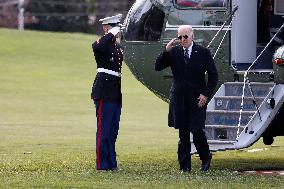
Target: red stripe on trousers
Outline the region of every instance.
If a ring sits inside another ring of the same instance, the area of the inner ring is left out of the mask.
[[[102,101],[101,99],[99,103],[98,116],[98,137],[97,141],[98,139],[97,148],[97,169],[99,170],[101,166],[100,153],[100,146],[102,131],[102,104],[103,106]]]

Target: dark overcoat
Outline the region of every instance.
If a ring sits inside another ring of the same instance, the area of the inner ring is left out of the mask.
[[[123,58],[123,51],[121,46],[117,43],[113,41],[114,35],[109,33],[100,38],[99,40],[95,41],[92,45],[93,52],[97,63],[97,68],[102,68],[120,73],[121,73],[121,69]],[[91,98],[95,100],[99,99],[110,102],[121,102],[122,97],[121,90],[121,78],[107,73],[98,72],[95,79],[93,83],[92,89]]]
[[[194,43],[193,44],[192,51],[189,62],[185,61],[183,47],[179,45],[172,48],[169,52],[163,51],[158,57],[155,64],[155,70],[159,71],[169,67],[171,68],[173,76],[173,80],[171,89],[169,109],[168,126],[178,128],[203,129],[205,127],[206,111],[207,105],[200,108],[198,105],[199,100],[197,99],[201,93],[202,94],[210,99],[218,82],[218,73],[209,49],[203,47]],[[208,79],[206,82],[206,71],[208,75]]]

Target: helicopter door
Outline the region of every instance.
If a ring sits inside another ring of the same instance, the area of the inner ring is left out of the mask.
[[[239,7],[233,20],[232,27],[231,50],[232,50],[231,54],[231,58],[233,66],[238,70],[243,69],[243,67],[248,67],[256,58],[257,31],[257,0],[251,0],[247,1],[239,0],[232,0],[232,8]]]
[[[232,65],[239,71],[244,71],[254,62],[256,58],[263,50],[267,44],[274,35],[279,29],[283,22],[284,10],[284,0],[253,0],[247,1],[237,0],[233,0],[233,6],[239,6],[235,19],[233,23],[232,36]],[[282,30],[277,36],[267,49],[263,53],[259,58],[251,69],[251,71],[255,71],[261,73],[273,73],[272,58],[276,48],[284,44],[284,33]]]

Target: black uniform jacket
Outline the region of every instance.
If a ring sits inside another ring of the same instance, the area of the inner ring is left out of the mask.
[[[184,56],[184,52],[183,47],[179,45],[174,47],[168,52],[164,51],[157,58],[155,66],[155,70],[158,71],[162,70],[170,66],[173,76],[173,80],[171,90],[169,110],[168,124],[170,127],[181,128],[202,129],[205,127],[206,111],[207,105],[203,107],[198,107],[198,98],[200,94],[202,94],[210,99],[218,81],[218,73],[209,50],[197,44],[193,43],[192,52],[190,57],[190,61],[186,63]],[[206,83],[205,71],[208,75],[208,80]]]
[[[97,65],[97,68],[102,68],[110,70],[121,73],[121,69],[123,58],[123,51],[120,45],[113,41],[113,34],[110,33],[105,35],[98,40],[93,43],[92,46]],[[98,72],[94,81],[92,89],[91,98],[95,100],[101,99],[105,101],[114,102],[121,102],[122,97],[121,90],[121,77],[116,76],[102,72]]]

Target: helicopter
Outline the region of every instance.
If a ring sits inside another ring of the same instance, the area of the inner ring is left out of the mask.
[[[135,77],[152,92],[164,101],[168,102],[172,78],[171,72],[169,68],[159,72],[154,71],[155,60],[172,38],[176,38],[177,30],[180,25],[191,25],[194,31],[194,42],[210,49],[219,74],[219,79],[217,88],[207,107],[206,122],[205,130],[210,150],[215,151],[246,148],[252,145],[262,137],[265,145],[272,145],[275,136],[284,136],[284,128],[281,124],[284,120],[284,34],[283,26],[284,6],[284,0],[154,0],[136,0],[127,15],[123,23],[121,41],[125,51],[125,62]],[[192,142],[193,153],[195,148]]]

